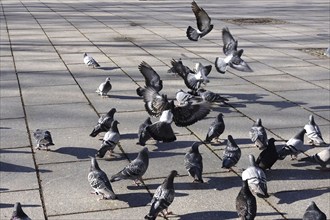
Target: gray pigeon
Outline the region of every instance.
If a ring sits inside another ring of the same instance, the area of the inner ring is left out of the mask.
[[[322,169],[324,169],[328,166],[326,165],[330,165],[330,147],[327,147],[327,148],[311,156],[305,157],[298,160],[300,161],[304,161],[320,165]]]
[[[108,92],[112,89],[112,86],[110,82],[110,77],[107,77],[105,81],[101,83],[96,91],[96,93],[97,93],[102,97],[106,97],[108,96]]]
[[[195,142],[191,147],[187,153],[185,155],[184,159],[184,163],[185,167],[188,172],[190,176],[194,178],[194,181],[192,182],[199,183],[203,183],[202,174],[203,170],[203,166],[202,157],[199,151],[200,142]]]
[[[94,68],[100,67],[100,66],[96,60],[92,57],[88,55],[86,54],[88,53],[84,53],[83,55],[83,59],[84,63],[88,66],[92,66]]]
[[[202,88],[200,88],[196,91],[199,96],[205,101],[213,103],[216,102],[221,102],[226,103],[226,101],[230,101],[228,99],[221,96],[220,94],[212,92],[213,91],[206,90]]]
[[[309,143],[316,146],[327,146],[327,145],[324,141],[322,137],[322,135],[319,127],[315,122],[313,115],[310,115],[309,118],[309,123],[304,126],[305,131],[306,129],[306,134],[309,139]]]
[[[170,73],[174,73],[176,77],[178,75],[183,78],[185,78],[183,77],[189,73],[193,73],[195,71],[193,71],[188,67],[184,65],[183,64],[181,59],[177,60],[177,61],[174,59],[172,59],[171,62],[172,67],[166,72]]]
[[[253,193],[259,197],[268,197],[266,176],[263,170],[256,165],[255,159],[253,155],[251,154],[250,153],[249,158],[250,166],[242,172],[242,179],[243,181],[247,180],[250,188]]]
[[[12,216],[10,220],[31,220],[23,210],[20,202],[16,202],[18,203],[15,203],[14,208],[14,212],[13,210]]]
[[[144,76],[145,80],[145,86],[154,88],[157,92],[161,91],[163,87],[163,83],[159,75],[149,64],[144,61],[142,61],[138,68],[141,74]],[[143,92],[140,93],[143,95]]]
[[[291,159],[293,160],[297,158],[297,155],[302,151],[298,150],[304,145],[304,134],[307,132],[305,131],[307,130],[303,129],[300,131],[293,137],[286,142],[285,147],[284,145],[280,151],[278,151],[279,160],[283,160],[287,155],[291,155]]]
[[[176,100],[178,101],[179,105],[180,106],[184,106],[186,105],[191,101],[195,99],[195,96],[190,94],[191,93],[186,92],[181,89],[176,92]]]
[[[237,197],[236,198],[236,209],[239,217],[243,220],[253,220],[256,216],[257,210],[257,206],[256,199],[251,192],[249,188],[248,183],[247,181],[243,181],[243,184],[241,189]]]
[[[101,170],[97,162],[96,158],[92,157],[91,158],[91,163],[90,170],[88,176],[88,180],[96,195],[102,195],[102,199],[109,199],[113,200],[117,198],[113,190],[110,182],[105,172]]]
[[[302,220],[326,220],[327,218],[325,214],[325,213],[322,212],[315,203],[314,201],[311,201],[304,214]]]
[[[253,72],[253,71],[249,66],[241,57],[243,53],[243,49],[237,50],[238,41],[234,39],[229,30],[228,27],[226,27],[222,29],[222,37],[224,45],[223,48],[223,52],[227,56],[223,59],[219,57],[216,58],[215,63],[216,70],[220,73],[224,74],[226,71],[228,66],[229,66],[234,69],[245,72]]]
[[[220,135],[224,132],[225,128],[225,124],[223,118],[223,114],[221,113],[219,113],[215,119],[211,124],[209,128],[204,142],[209,143],[214,139],[217,141],[215,142],[220,142],[219,139]]]
[[[98,119],[98,123],[97,124],[94,128],[90,135],[92,137],[96,137],[99,133],[104,132],[108,132],[111,127],[111,125],[114,119],[114,115],[116,112],[116,108],[112,108],[107,114],[103,115]]]
[[[197,28],[199,29],[195,29],[190,26],[188,26],[186,33],[187,36],[189,40],[196,41],[198,41],[199,38],[201,38],[207,34],[213,29],[213,25],[211,23],[211,19],[204,9],[199,7],[195,1],[194,1],[190,4],[192,4],[192,10],[196,18],[197,22]]]
[[[264,150],[267,146],[267,144],[268,140],[266,131],[262,124],[262,122],[260,118],[258,118],[254,124],[252,126],[249,132],[249,135],[251,140],[255,145],[257,147],[261,150]]]
[[[241,156],[241,150],[234,140],[232,136],[230,135],[228,135],[226,148],[224,149],[223,156],[222,168],[226,168],[229,169],[233,166],[236,165],[239,160]]]
[[[203,66],[200,62],[198,62],[195,64],[195,68],[193,70],[197,75],[200,74],[203,80],[202,82],[206,85],[208,82],[209,84],[209,80],[207,76],[209,75],[212,69],[212,65]]]
[[[148,148],[144,147],[138,154],[138,156],[132,161],[123,169],[116,174],[112,176],[111,175],[110,181],[113,182],[125,179],[129,179],[134,180],[135,184],[138,185],[138,179],[141,183],[142,181],[142,177],[145,173],[147,170],[149,163],[149,153]]]
[[[111,127],[109,131],[104,135],[101,147],[98,151],[96,155],[97,157],[102,158],[104,157],[107,151],[110,151],[110,157],[114,149],[118,143],[120,139],[120,134],[118,128],[118,124],[120,123],[116,120],[114,120],[111,125]]]
[[[168,207],[170,206],[173,201],[175,196],[174,183],[174,177],[178,176],[178,174],[176,170],[172,170],[168,177],[164,180],[162,184],[157,188],[155,193],[151,201],[151,207],[149,212],[144,218],[144,219],[151,220],[155,220],[160,212],[161,212],[166,219],[167,214],[168,215],[172,213],[168,211]],[[166,213],[162,212],[166,209]]]
[[[150,117],[148,117],[139,127],[138,133],[138,137],[139,141],[136,143],[139,144],[142,146],[144,146],[147,140],[149,140],[151,138],[150,134],[146,131],[146,127],[152,124]]]
[[[275,143],[275,139],[274,138],[270,138],[268,141],[267,147],[260,153],[256,161],[256,163],[260,168],[264,170],[269,169],[273,166],[278,159],[278,153],[276,149]]]
[[[41,149],[49,150],[49,148],[47,147],[54,145],[51,134],[48,130],[36,129],[36,131],[32,133],[37,143],[36,149],[40,150]]]

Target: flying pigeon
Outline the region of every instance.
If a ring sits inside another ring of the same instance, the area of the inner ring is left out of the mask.
[[[168,207],[170,206],[173,201],[175,196],[174,183],[174,179],[178,174],[177,170],[172,170],[168,177],[164,180],[162,184],[157,188],[155,193],[151,201],[151,207],[149,212],[144,218],[144,219],[151,220],[155,220],[159,213],[162,213],[164,217],[172,213],[168,211]],[[166,209],[166,213],[162,212]]]
[[[154,88],[157,92],[161,91],[163,87],[163,81],[161,80],[159,75],[149,64],[144,61],[142,61],[138,68],[141,74],[144,76],[145,80],[145,87],[150,87]],[[136,89],[138,96],[143,96],[143,95],[145,88],[140,87]]]
[[[241,150],[234,140],[232,136],[230,135],[228,135],[226,148],[224,149],[223,156],[222,168],[226,168],[229,169],[233,166],[238,162],[241,156]]]
[[[315,203],[314,201],[311,201],[304,214],[302,220],[326,220],[327,218],[325,214],[325,213],[322,212]]]
[[[173,115],[171,111],[169,110],[164,110],[159,120],[159,121],[156,122],[150,125],[146,126],[145,131],[146,135],[148,135],[154,139],[158,141],[167,142],[172,142],[176,140],[176,137],[173,130],[171,126],[171,124],[173,121]]]
[[[37,143],[36,149],[40,150],[41,149],[49,150],[49,148],[47,147],[54,145],[51,134],[48,130],[36,129],[36,131],[32,133]]]
[[[301,148],[304,144],[304,134],[307,132],[305,131],[307,130],[303,129],[293,137],[286,142],[286,143],[278,153],[279,159],[282,160],[288,155],[291,155],[291,159],[293,160],[296,159],[300,151],[299,148]]]
[[[142,176],[144,175],[147,170],[149,163],[149,153],[148,148],[144,147],[138,154],[138,156],[125,167],[115,175],[111,176],[110,181],[113,182],[125,179],[130,179],[134,181],[136,185],[138,185],[138,181],[142,182]]]
[[[203,183],[202,175],[203,169],[202,157],[199,151],[200,142],[195,142],[191,147],[187,153],[185,155],[184,159],[184,163],[185,167],[188,172],[190,176],[194,178],[194,181],[192,182],[199,183]]]
[[[184,91],[181,89],[177,91],[176,96],[176,100],[178,101],[179,105],[180,106],[184,106],[186,105],[191,101],[195,99],[195,96],[189,93]]]
[[[250,153],[249,158],[250,166],[242,172],[242,180],[245,181],[247,180],[249,186],[252,192],[259,197],[268,197],[266,176],[263,170],[256,165],[255,159],[253,155],[251,154]]]
[[[243,220],[252,220],[256,217],[257,207],[256,199],[251,192],[249,188],[248,183],[247,181],[243,181],[243,184],[241,189],[237,197],[236,198],[236,209],[239,217]]]
[[[186,33],[187,36],[189,40],[196,41],[198,41],[199,38],[201,38],[207,34],[213,29],[213,25],[211,23],[211,19],[204,9],[199,7],[195,1],[194,1],[190,4],[192,4],[192,10],[196,18],[197,22],[197,28],[199,29],[195,29],[190,26],[188,26]]]
[[[90,135],[92,137],[96,137],[99,133],[104,132],[108,132],[111,127],[111,125],[114,119],[114,115],[116,111],[116,108],[112,108],[107,114],[103,115],[98,119],[98,123],[94,128]]]
[[[105,97],[108,96],[108,92],[112,89],[112,86],[110,82],[110,77],[107,77],[105,81],[101,83],[96,91],[96,93],[98,93],[101,97]]]
[[[311,163],[318,164],[320,165],[322,169],[324,169],[328,166],[326,165],[330,165],[330,147],[327,147],[327,148],[311,156],[305,157],[298,160],[301,161],[306,161]]]
[[[104,135],[103,140],[101,146],[96,155],[97,157],[102,158],[104,157],[107,151],[110,151],[110,157],[114,149],[118,143],[120,139],[120,135],[117,124],[118,126],[119,122],[116,120],[114,120],[111,125],[111,127],[109,131]]]
[[[146,131],[146,127],[152,124],[150,117],[149,117],[139,126],[138,133],[138,137],[139,141],[136,143],[139,144],[142,146],[145,146],[146,141],[150,139],[151,138],[150,134]]]
[[[224,45],[223,47],[223,51],[226,56],[224,59],[217,57],[215,61],[215,67],[218,72],[224,74],[226,71],[228,66],[229,66],[234,69],[245,72],[253,72],[253,71],[249,66],[241,57],[243,53],[243,49],[237,50],[238,41],[234,39],[230,32],[228,28],[227,27],[222,29],[222,37]]]
[[[213,91],[206,90],[202,88],[200,88],[196,91],[199,96],[205,101],[212,103],[217,102],[221,102],[226,103],[226,101],[230,101],[228,99],[221,96],[220,94],[212,92]]]
[[[209,84],[209,80],[207,76],[209,75],[212,69],[212,65],[203,66],[200,62],[198,62],[195,64],[195,68],[192,70],[196,73],[195,74],[199,75],[200,74],[203,80],[202,82],[206,85],[208,82]]]
[[[268,169],[272,169],[271,168],[277,160],[278,159],[278,155],[275,144],[275,140],[274,138],[270,138],[268,141],[267,147],[262,151],[260,153],[256,161],[256,163],[260,168],[264,170]]]
[[[102,195],[102,199],[109,199],[113,200],[117,198],[113,190],[110,182],[105,172],[101,170],[97,162],[96,158],[92,157],[91,158],[91,163],[90,170],[88,176],[88,180],[96,195]]]
[[[96,60],[92,57],[87,55],[87,53],[84,53],[83,58],[84,63],[88,66],[92,66],[94,68],[100,67],[100,66]]]
[[[14,206],[14,210],[12,214],[12,216],[10,220],[31,220],[23,210],[20,202],[16,202]]]
[[[306,134],[309,139],[309,143],[316,146],[325,146],[327,145],[324,141],[322,137],[322,135],[319,126],[315,123],[313,115],[310,115],[309,118],[309,123],[304,126],[305,131],[306,129]]]
[[[223,118],[223,114],[221,113],[219,113],[215,119],[211,124],[209,128],[204,142],[209,143],[214,139],[217,141],[215,142],[219,142],[219,136],[224,132],[225,128],[225,124]]]
[[[171,62],[172,67],[166,72],[170,73],[174,73],[176,76],[178,75],[183,78],[185,78],[183,77],[189,73],[193,73],[195,71],[191,70],[188,66],[183,65],[182,60],[180,59],[176,61],[177,60],[172,59]]]
[[[249,132],[249,135],[251,140],[255,145],[257,147],[261,150],[265,149],[267,146],[268,139],[267,138],[267,134],[265,129],[262,124],[262,122],[260,118],[258,118],[254,124],[252,126]]]

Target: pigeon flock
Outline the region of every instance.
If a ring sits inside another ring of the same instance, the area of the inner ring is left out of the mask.
[[[182,60],[171,59],[171,67],[168,72],[180,77],[186,87],[177,91],[174,99],[170,99],[168,95],[162,92],[163,82],[159,74],[146,62],[142,61],[137,68],[145,79],[145,86],[136,88],[136,93],[145,109],[148,116],[137,129],[137,145],[144,146],[138,153],[137,157],[122,169],[109,176],[98,165],[97,158],[110,157],[115,148],[120,142],[121,135],[118,127],[119,121],[115,119],[116,108],[112,107],[107,114],[101,116],[96,123],[89,136],[94,138],[104,133],[100,147],[95,155],[90,155],[91,163],[87,179],[93,191],[92,193],[102,197],[99,199],[110,200],[121,199],[115,194],[116,189],[111,186],[112,182],[128,179],[133,180],[136,185],[144,184],[143,176],[148,170],[151,153],[146,146],[147,142],[151,140],[165,143],[177,141],[175,128],[188,126],[201,122],[212,110],[213,105],[222,104],[227,106],[230,100],[205,88],[210,81],[208,77],[212,69],[212,65],[205,65],[198,63],[192,69],[184,65]],[[323,139],[321,132],[312,115],[310,115],[308,123],[290,139],[278,151],[275,144],[276,140],[268,135],[261,118],[257,118],[250,130],[246,132],[254,146],[261,151],[259,155],[243,155],[240,148],[232,135],[228,135],[225,144],[222,160],[222,168],[230,172],[242,157],[247,157],[250,165],[241,172],[242,186],[237,195],[235,203],[238,217],[242,219],[254,219],[257,215],[258,199],[269,197],[267,183],[266,170],[270,170],[274,164],[290,155],[292,160],[296,160],[304,144],[305,134],[310,144],[316,147],[324,147],[328,146]],[[203,178],[203,158],[199,150],[200,145],[215,144],[224,144],[219,140],[226,128],[224,118],[224,113],[219,112],[205,134],[205,139],[198,142],[194,142],[182,159],[183,165],[192,179],[192,184],[205,184]],[[243,49],[238,49],[238,41],[231,35],[229,28],[225,26],[222,30],[223,50],[224,56],[215,58],[214,66],[219,73],[224,74],[228,67],[245,72],[253,72],[252,68],[242,59]],[[172,213],[168,209],[175,197],[175,185],[174,178],[179,175],[174,166],[173,169],[155,191],[150,203],[150,212],[145,214],[144,219],[156,219],[160,214],[165,218]],[[186,33],[187,38],[192,41],[198,41],[212,31],[214,27],[207,12],[194,1],[191,4],[192,10],[196,18],[197,28],[188,27]],[[320,165],[320,169],[325,170],[329,169],[330,161],[330,146],[313,155],[302,157],[299,161]],[[50,146],[54,145],[50,131],[37,129],[33,134],[36,141],[36,150],[49,150]],[[304,220],[326,219],[325,215],[312,200],[302,216]],[[112,98],[109,94],[112,89],[111,80],[109,76],[95,90],[103,98]],[[12,218],[26,220],[31,219],[23,212],[21,204],[17,202],[14,207]],[[99,63],[85,52],[82,60],[88,67],[99,68]],[[157,118],[153,123],[151,118]]]

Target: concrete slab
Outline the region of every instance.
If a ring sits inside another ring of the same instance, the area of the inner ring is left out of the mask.
[[[22,118],[24,117],[24,113],[22,108],[21,99],[19,96],[14,96],[16,97],[1,97],[0,102],[1,109],[0,114],[0,119],[9,119]]]
[[[3,148],[8,148],[25,147],[30,145],[30,143],[26,127],[25,119],[23,118],[19,118],[15,119],[1,119],[0,122],[1,129],[0,132],[0,147]]]

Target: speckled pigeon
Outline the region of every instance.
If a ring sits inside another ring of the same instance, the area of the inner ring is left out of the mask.
[[[37,145],[35,149],[39,149],[38,150],[42,149],[49,150],[49,146],[50,146],[54,145],[51,134],[48,130],[36,129],[36,131],[32,133],[36,141]]]
[[[315,203],[314,201],[311,201],[304,214],[302,220],[326,220],[327,218],[325,214],[325,213],[322,212]]]
[[[88,180],[96,195],[102,195],[102,199],[109,199],[113,200],[117,198],[113,190],[110,182],[105,172],[101,170],[96,159],[97,158],[91,157],[91,163],[90,170],[88,176]]]
[[[256,161],[256,163],[260,168],[264,170],[269,169],[273,166],[278,159],[278,155],[275,144],[275,140],[274,138],[270,138],[268,141],[267,147],[261,152],[260,153]]]
[[[156,190],[151,201],[151,207],[149,212],[144,218],[144,219],[151,220],[155,220],[160,212],[161,213],[162,213],[164,217],[172,213],[168,211],[168,207],[170,206],[174,199],[175,195],[174,183],[174,179],[178,174],[177,170],[172,170],[170,174]],[[163,212],[165,209],[166,213]]]
[[[304,135],[306,132],[306,130],[304,129],[300,130],[295,136],[288,140],[286,143],[278,153],[279,159],[282,160],[288,155],[291,155],[291,159],[293,160],[297,158],[297,155],[301,152],[300,149],[304,144]]]
[[[14,206],[14,210],[10,219],[11,220],[31,220],[28,216],[23,210],[20,202],[16,202]]]
[[[188,26],[186,33],[187,36],[189,40],[196,41],[198,41],[199,38],[201,38],[207,34],[213,29],[213,25],[211,23],[211,19],[204,9],[199,7],[195,1],[194,1],[190,4],[192,4],[192,10],[196,18],[197,22],[197,28],[199,29],[195,29],[190,26]]]
[[[224,150],[223,155],[222,168],[226,168],[229,169],[233,166],[236,165],[239,160],[241,156],[241,150],[231,135],[228,135],[226,148]]]
[[[193,144],[187,153],[185,154],[184,159],[184,163],[185,167],[188,172],[189,175],[194,178],[194,181],[192,182],[199,183],[203,183],[202,175],[203,169],[202,155],[200,154],[199,150],[200,142],[194,142]]]
[[[92,137],[96,137],[99,133],[104,132],[108,132],[111,127],[111,125],[114,119],[114,115],[116,112],[116,108],[112,108],[107,114],[103,115],[98,119],[98,123],[94,128],[90,135]]]
[[[309,139],[309,143],[316,146],[327,146],[327,145],[324,141],[319,127],[315,122],[313,115],[310,115],[309,118],[309,123],[304,126],[305,131],[306,129],[306,134]]]
[[[191,101],[195,99],[195,96],[189,93],[184,91],[181,89],[176,92],[176,99],[178,102],[179,106],[184,106],[186,105]]]
[[[149,162],[149,153],[148,148],[144,147],[138,154],[138,156],[120,171],[116,174],[112,176],[111,175],[110,181],[113,182],[125,179],[129,179],[134,180],[135,184],[138,185],[138,181],[142,182],[142,176],[144,175],[148,168]]]
[[[253,155],[251,154],[250,153],[249,158],[250,166],[242,172],[242,179],[243,181],[247,180],[250,188],[253,193],[259,197],[267,197],[269,196],[267,192],[267,183],[266,176],[263,170],[256,165],[255,159]]]
[[[220,142],[219,139],[220,135],[224,132],[225,128],[225,124],[223,118],[223,114],[221,113],[219,113],[215,119],[211,124],[208,130],[208,132],[204,141],[204,142],[209,143],[214,139],[217,141],[215,142]]]
[[[108,92],[112,89],[112,84],[111,86],[110,79],[111,81],[110,77],[107,77],[105,81],[100,84],[96,91],[96,93],[97,93],[102,97],[106,97],[108,96]]]
[[[118,143],[120,139],[120,132],[119,134],[118,125],[120,123],[116,120],[114,120],[111,125],[111,127],[109,131],[104,135],[101,147],[98,151],[96,155],[97,157],[102,158],[104,157],[107,151],[111,152],[110,153],[110,157],[113,152],[114,149]]]
[[[249,132],[249,135],[251,140],[255,145],[257,147],[261,150],[265,149],[267,146],[267,144],[268,140],[266,131],[262,124],[262,122],[260,118],[258,118],[254,124],[252,126]]]
[[[88,66],[92,66],[94,68],[100,67],[100,66],[96,60],[92,57],[88,55],[86,54],[88,53],[84,53],[83,55],[83,59],[84,63]]]
[[[249,188],[248,183],[247,181],[243,181],[243,184],[241,189],[237,197],[236,198],[236,209],[239,217],[243,220],[253,220],[256,216],[257,210],[257,206],[256,199],[251,192]]]
[[[226,101],[230,101],[228,99],[221,96],[220,94],[212,92],[213,91],[205,90],[204,88],[200,88],[196,91],[197,93],[203,100],[211,103],[220,102],[226,103]]]
[[[138,144],[142,146],[144,146],[147,140],[149,140],[151,138],[150,134],[146,131],[146,127],[152,124],[150,117],[149,117],[139,126],[138,133],[138,137],[139,141],[135,144]]]
[[[330,165],[330,147],[328,147],[323,150],[311,156],[305,157],[298,160],[300,161],[304,161],[316,164],[318,164],[322,167],[320,168],[323,169],[327,168],[327,165]]]

